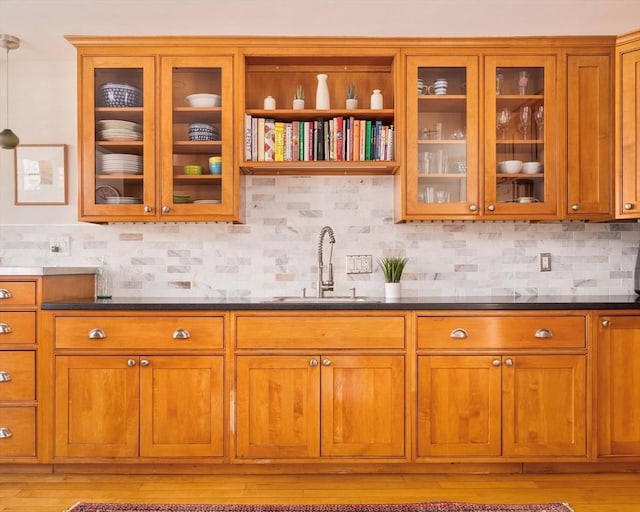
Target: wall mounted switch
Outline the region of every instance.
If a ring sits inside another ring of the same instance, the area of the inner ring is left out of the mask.
[[[539,258],[540,272],[544,272],[551,271],[551,254],[549,253],[539,253]]]
[[[357,274],[372,273],[372,255],[346,255],[346,274]]]

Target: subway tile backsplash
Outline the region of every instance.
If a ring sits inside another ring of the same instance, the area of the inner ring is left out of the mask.
[[[403,296],[606,295],[632,294],[635,259],[640,241],[640,225],[633,223],[554,222],[550,223],[441,221],[394,224],[392,204],[393,188],[391,177],[248,177],[246,189],[246,223],[136,223],[52,225],[0,225],[0,265],[98,265],[103,256],[114,272],[113,291],[115,296],[184,297],[263,297],[300,294],[305,287],[308,294],[314,293],[318,237],[321,227],[328,224],[336,231],[333,258],[337,294],[346,294],[354,286],[359,295],[382,296],[384,281],[375,261],[384,254],[397,254],[409,258],[403,279]],[[372,254],[374,262],[373,274],[346,275],[346,255],[350,254]],[[70,256],[48,253],[49,240],[58,236],[70,236]],[[552,253],[552,272],[539,272],[538,254],[542,252]],[[325,262],[329,251],[325,243]]]

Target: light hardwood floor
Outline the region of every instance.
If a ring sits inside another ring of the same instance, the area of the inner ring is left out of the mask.
[[[77,501],[172,503],[253,503],[276,504],[317,503],[395,503],[443,500],[489,503],[526,503],[560,501],[569,503],[576,512],[640,512],[640,473],[629,474],[507,475],[392,475],[383,474],[363,475],[169,475],[16,475],[0,473],[0,512],[61,512]]]

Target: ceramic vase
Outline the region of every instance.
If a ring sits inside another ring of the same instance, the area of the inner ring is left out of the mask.
[[[304,99],[294,99],[293,102],[293,109],[296,110],[303,110],[305,105]]]
[[[275,110],[276,106],[276,102],[274,98],[271,96],[266,96],[264,100],[264,104],[263,106],[264,110]]]
[[[396,282],[392,283],[387,281],[385,284],[385,298],[387,301],[391,301],[400,299],[401,295],[401,282]]]
[[[349,110],[353,110],[358,108],[358,100],[355,98],[351,98],[353,99],[346,99],[346,109]]]
[[[327,80],[329,75],[325,74],[318,74],[317,78],[316,105],[316,110],[326,110],[330,109],[330,101],[328,85]]]
[[[381,93],[381,90],[377,89],[374,89],[372,94],[371,97],[370,109],[373,110],[382,110],[383,108],[383,97]]]

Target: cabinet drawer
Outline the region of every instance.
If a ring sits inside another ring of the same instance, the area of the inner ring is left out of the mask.
[[[34,306],[36,303],[36,286],[35,282],[9,281],[4,281],[0,280],[0,308],[7,306]]]
[[[0,457],[36,457],[36,416],[34,407],[0,407]]]
[[[0,311],[0,345],[4,344],[19,343],[27,343],[32,344],[36,342],[36,312],[18,312]]]
[[[362,348],[405,348],[405,316],[367,316],[363,315],[353,316],[331,316],[328,312],[327,316],[293,315],[267,316],[236,316],[236,348],[315,348],[319,349]]]
[[[577,348],[586,346],[586,320],[584,316],[485,316],[479,317],[457,316],[435,317],[417,317],[418,348],[454,349],[459,348],[533,348]]]
[[[35,400],[35,353],[32,351],[2,351],[0,354],[0,401],[19,400]]]
[[[85,316],[81,317],[58,317],[55,321],[55,348],[126,349],[144,350],[149,349],[173,350],[210,349],[221,349],[223,345],[224,322],[222,317],[160,316]]]

